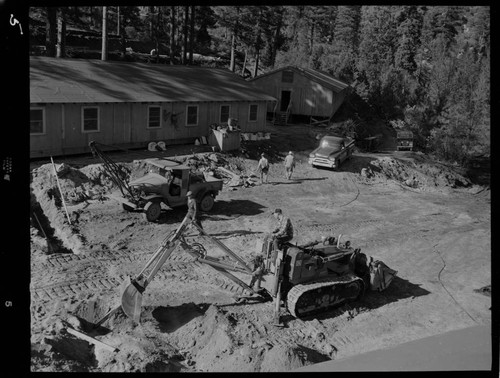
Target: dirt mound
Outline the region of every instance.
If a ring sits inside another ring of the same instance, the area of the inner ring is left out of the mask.
[[[227,311],[215,305],[211,305],[202,316],[198,316],[172,333],[178,348],[184,351],[187,364],[192,366],[198,371],[243,372],[259,372],[286,371],[328,359],[317,351],[296,345],[288,347],[281,345],[275,345],[269,338],[267,333],[263,334],[261,328],[243,314],[238,312]],[[259,324],[265,324],[268,320],[265,314],[261,314]],[[169,313],[168,318],[172,321],[173,314]]]
[[[463,187],[470,187],[472,182],[452,167],[432,162],[419,154],[414,154],[404,158],[387,157],[387,156],[379,158],[370,162],[370,168],[375,172],[393,180],[403,183],[408,186],[423,188],[448,187],[452,188]]]

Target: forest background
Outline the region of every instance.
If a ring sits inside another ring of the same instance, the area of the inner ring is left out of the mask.
[[[195,64],[226,68],[247,78],[290,65],[323,71],[349,84],[353,90],[341,110],[349,115],[349,125],[356,130],[366,129],[371,123],[382,121],[396,129],[409,129],[414,133],[416,149],[462,166],[468,166],[477,157],[490,157],[490,8],[486,6],[305,6],[175,6],[58,7],[33,7],[29,10],[31,54],[41,53],[32,47],[44,45],[43,54],[48,56],[118,60],[141,60],[161,64]]]

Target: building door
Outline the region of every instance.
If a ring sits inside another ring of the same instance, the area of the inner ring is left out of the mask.
[[[291,91],[289,90],[283,90],[282,89],[281,94],[280,111],[286,111],[290,102],[291,96]]]

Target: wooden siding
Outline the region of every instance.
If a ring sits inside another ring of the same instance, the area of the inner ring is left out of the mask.
[[[77,104],[31,104],[32,107],[41,107],[45,109],[45,133],[41,135],[30,135],[30,157],[39,157],[69,154],[85,153],[89,151],[88,145],[91,140],[106,144],[127,147],[136,147],[145,146],[151,141],[163,141],[167,144],[190,143],[199,137],[204,136],[208,137],[211,124],[219,122],[220,112],[220,106],[224,104],[231,105],[230,118],[237,118],[239,126],[243,132],[257,132],[266,130],[266,121],[267,101],[237,101],[229,102],[127,103]],[[87,132],[82,132],[82,110],[83,106],[98,106],[100,122],[99,131]],[[148,108],[151,105],[161,106],[161,120],[159,128],[148,128]],[[198,126],[186,126],[186,105],[198,105]],[[249,123],[249,104],[258,104],[257,121]],[[173,113],[177,114],[177,128],[172,124],[170,116]]]
[[[276,73],[267,75],[261,79],[258,78],[253,81],[258,88],[275,97],[281,102],[281,92],[287,90],[291,91],[291,96],[292,106],[291,113],[299,115],[309,115],[314,116],[329,117],[335,113],[342,103],[346,94],[346,89],[337,93],[330,89],[302,75],[295,70],[293,83],[282,83],[282,71],[277,71]],[[274,104],[268,103],[267,112],[273,112],[274,108]],[[277,109],[280,110],[280,102]]]

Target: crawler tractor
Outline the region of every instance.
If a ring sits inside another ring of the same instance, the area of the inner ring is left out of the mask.
[[[243,288],[245,293],[255,299],[264,301],[274,297],[278,322],[282,301],[292,316],[303,317],[323,312],[347,302],[356,300],[362,297],[366,289],[370,287],[370,265],[365,254],[351,247],[349,241],[342,245],[339,240],[331,237],[325,242],[314,242],[304,246],[298,246],[287,243],[279,249],[273,249],[273,239],[269,236],[265,238],[262,247],[265,267],[262,288],[256,291],[237,276],[252,274],[252,269],[247,263],[222,243],[185,218],[177,230],[168,235],[140,273],[135,278],[127,280],[122,288],[121,307],[126,315],[139,323],[142,303],[142,294],[158,271],[176,248],[180,246],[196,260],[206,264],[233,281]],[[234,261],[230,263],[209,256],[201,243],[188,243],[184,234],[191,226],[203,237],[207,237],[214,242]],[[393,276],[397,272],[392,271]]]
[[[369,265],[365,254],[361,253],[359,249],[355,249],[350,246],[350,241],[344,244],[332,237],[323,242],[314,242],[304,246],[299,246],[287,243],[279,250],[273,250],[272,238],[265,238],[262,248],[262,252],[265,257],[267,272],[273,277],[270,281],[270,295],[279,301],[283,301],[290,314],[296,317],[302,317],[323,312],[347,302],[357,300],[363,296],[370,283]]]

